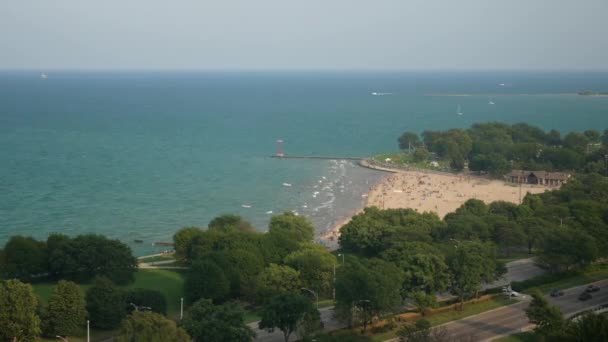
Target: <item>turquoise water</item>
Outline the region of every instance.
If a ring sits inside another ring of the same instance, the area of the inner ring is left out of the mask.
[[[136,73],[57,72],[42,80],[36,72],[0,72],[0,242],[17,233],[43,238],[50,232],[82,233],[95,232],[125,240],[142,239],[146,244],[132,246],[138,254],[152,252],[151,242],[168,240],[182,226],[204,226],[215,216],[222,213],[236,213],[251,221],[261,230],[266,229],[270,211],[294,210],[313,219],[318,231],[322,231],[361,204],[361,194],[381,175],[342,161],[278,160],[267,157],[276,151],[276,139],[283,138],[285,153],[351,156],[365,156],[375,152],[396,149],[396,139],[402,131],[467,127],[472,123],[485,121],[526,122],[546,128],[565,131],[608,128],[608,97],[586,97],[568,94],[584,89],[608,91],[608,73],[192,73]],[[467,94],[472,96],[428,96],[436,93]],[[393,93],[385,96],[372,96],[372,92]],[[462,116],[456,114],[456,107],[461,106]]]

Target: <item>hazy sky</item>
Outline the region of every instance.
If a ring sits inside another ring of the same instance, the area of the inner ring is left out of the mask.
[[[141,0],[0,0],[0,69],[7,69],[257,69],[574,69],[608,69],[608,0],[306,0],[177,0],[173,1]]]

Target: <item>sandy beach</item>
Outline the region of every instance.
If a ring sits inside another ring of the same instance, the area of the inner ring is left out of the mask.
[[[454,211],[469,199],[478,199],[488,203],[495,201],[505,201],[519,204],[520,198],[520,187],[500,180],[490,180],[482,177],[444,174],[415,171],[400,171],[385,176],[376,184],[370,188],[366,196],[366,207],[374,206],[385,209],[394,208],[410,208],[420,212],[435,212],[442,218],[447,214]],[[339,236],[339,230],[342,226],[350,221],[350,217],[340,221],[330,230],[320,237],[331,245],[336,243]],[[541,193],[555,188],[541,186],[521,185],[521,195],[522,199],[527,193]]]

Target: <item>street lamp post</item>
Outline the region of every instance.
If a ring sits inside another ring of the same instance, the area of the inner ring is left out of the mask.
[[[563,217],[554,216],[552,217],[556,218],[560,220],[560,227],[562,227],[563,223],[563,221],[567,219],[574,218],[573,216]]]
[[[344,266],[344,259],[345,255],[342,253],[338,254],[339,258],[341,255],[342,259],[342,266]]]
[[[87,320],[87,342],[90,342],[90,322],[91,321]]]
[[[334,261],[333,266],[333,282],[332,297],[335,303],[335,296],[336,292],[335,288],[336,280],[336,264]]]
[[[314,295],[316,298],[316,307],[318,310],[319,306],[319,298],[318,293],[310,289],[306,288],[301,288],[301,290],[307,291]]]
[[[183,318],[183,307],[184,299],[182,296],[180,299],[180,320],[184,319]]]

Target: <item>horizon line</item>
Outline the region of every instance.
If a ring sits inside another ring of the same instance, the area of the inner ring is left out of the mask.
[[[228,73],[299,73],[312,72],[345,73],[389,73],[393,72],[404,73],[413,73],[444,72],[448,73],[463,72],[479,73],[490,72],[537,72],[541,73],[562,72],[584,73],[585,72],[598,72],[603,73],[608,72],[608,68],[494,68],[481,68],[477,69],[465,68],[460,69],[444,68],[409,69],[403,68],[386,69],[376,68],[266,68],[163,68],[129,68],[125,67],[109,68],[59,68],[55,67],[25,68],[4,68],[0,67],[0,72],[108,72],[157,72],[161,73],[172,72],[203,72],[208,73],[215,72],[219,73],[223,72]]]

